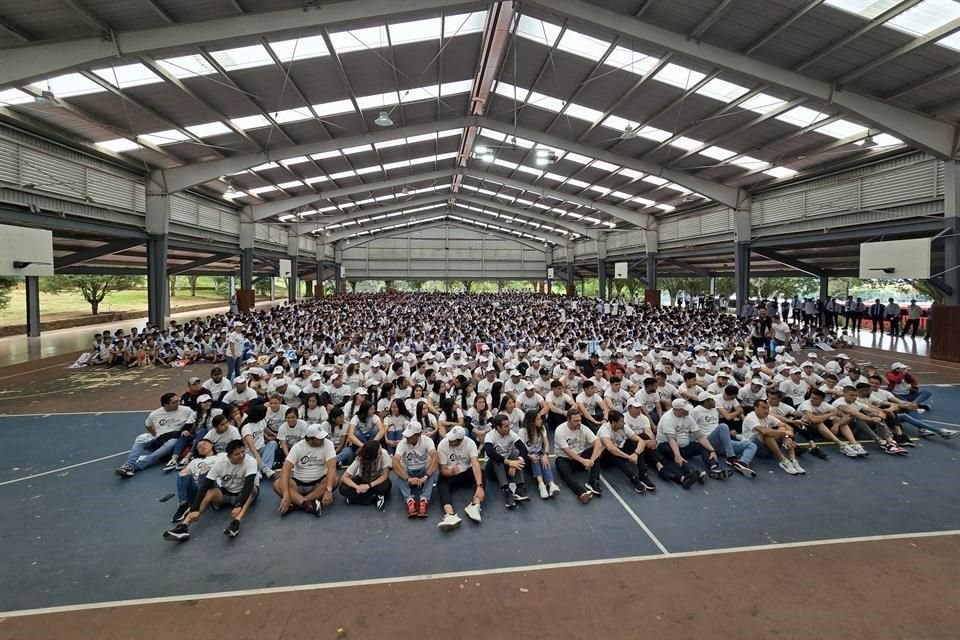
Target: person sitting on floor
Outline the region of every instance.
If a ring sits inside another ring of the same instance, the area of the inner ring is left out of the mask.
[[[190,462],[177,476],[177,487],[178,507],[171,519],[172,523],[180,523],[186,516],[194,500],[201,481],[214,463],[226,456],[225,452],[216,452],[213,443],[205,439],[201,439],[196,444],[197,455]]]
[[[291,407],[286,410],[284,423],[280,426],[277,437],[277,440],[284,460],[289,453],[289,450],[298,442],[302,440],[309,425],[307,421],[300,419],[298,409]]]
[[[601,468],[607,468],[615,466],[624,474],[637,493],[642,494],[655,488],[648,476],[643,454],[645,443],[624,421],[624,414],[616,409],[609,411],[607,422],[603,423],[597,431],[597,435],[603,446],[599,461]]]
[[[588,503],[594,496],[602,497],[600,470],[598,460],[602,452],[602,443],[592,431],[582,423],[582,416],[579,410],[572,409],[567,412],[567,420],[558,426],[554,434],[554,443],[557,471],[561,479],[574,493],[582,504]],[[577,473],[585,471],[589,474],[587,482],[581,483]]]
[[[668,471],[668,477],[678,481],[684,489],[689,489],[696,480],[703,483],[707,473],[696,469],[688,462],[688,458],[699,457],[708,469],[718,472],[720,468],[716,451],[690,414],[693,408],[687,401],[677,398],[672,401],[671,410],[662,416],[658,425],[657,434],[658,450],[663,458],[665,467]]]
[[[560,494],[560,487],[555,483],[548,453],[550,448],[548,435],[544,426],[542,417],[538,409],[531,409],[525,412],[519,433],[520,439],[527,448],[527,460],[530,464],[531,472],[537,481],[540,496],[543,500]]]
[[[333,444],[328,437],[328,433],[319,425],[314,424],[307,427],[303,439],[292,446],[284,461],[279,481],[274,483],[273,490],[281,499],[278,511],[283,515],[289,513],[291,509],[298,509],[320,517],[323,509],[332,505],[334,492],[338,484],[336,469],[336,455]]]
[[[245,454],[245,445],[240,441],[234,441],[228,445],[225,457],[218,460],[201,480],[189,512],[183,521],[174,528],[163,533],[164,539],[177,542],[184,542],[190,539],[189,527],[199,520],[208,507],[225,505],[233,507],[230,513],[232,519],[223,532],[227,537],[233,539],[239,534],[240,524],[259,493],[257,462]]]
[[[393,458],[393,471],[397,477],[401,494],[406,504],[408,518],[426,518],[433,488],[438,476],[438,460],[435,446],[432,440],[423,434],[423,428],[419,422],[410,422],[404,431]]]
[[[344,497],[347,504],[366,505],[375,504],[379,511],[383,511],[392,487],[389,472],[392,466],[392,458],[376,439],[365,442],[359,450],[357,456],[348,468],[342,477],[339,491]]]
[[[847,415],[842,414],[826,400],[825,393],[819,389],[812,389],[809,398],[797,407],[797,411],[806,425],[808,430],[813,432],[837,445],[840,452],[850,458],[864,457],[868,454],[856,440],[850,428],[851,418]]]
[[[215,453],[220,453],[225,452],[228,444],[235,440],[242,440],[242,436],[238,427],[234,426],[225,414],[219,414],[213,418],[211,428],[207,430],[202,437],[212,443]]]
[[[265,438],[266,426],[267,405],[259,404],[250,407],[249,411],[240,431],[242,439],[248,448],[249,454],[256,462],[262,476],[268,479],[274,477],[273,464],[278,446],[275,440],[269,441]]]
[[[143,470],[169,457],[176,445],[177,439],[182,435],[190,435],[194,420],[194,412],[189,408],[180,404],[180,396],[175,393],[165,393],[160,398],[161,407],[150,413],[145,420],[145,426],[147,433],[137,436],[125,463],[115,470],[114,474],[124,479],[133,477],[137,471]]]
[[[762,399],[755,402],[753,411],[744,418],[742,438],[747,439],[752,439],[758,444],[758,455],[771,454],[776,458],[781,469],[791,475],[805,474],[805,470],[800,466],[796,459],[796,446],[793,437],[794,433],[792,428],[777,417],[770,414],[770,409],[767,400]]]
[[[450,428],[446,435],[437,448],[437,452],[440,468],[440,474],[437,486],[444,514],[443,518],[437,527],[442,531],[449,531],[460,526],[461,520],[456,514],[452,500],[452,490],[459,487],[474,487],[472,501],[463,509],[467,517],[479,524],[481,520],[481,506],[485,496],[483,484],[483,475],[478,459],[478,450],[474,441],[467,437],[467,430],[463,427],[458,425]]]
[[[523,470],[528,452],[525,445],[517,433],[511,430],[508,416],[498,413],[490,422],[491,427],[484,437],[484,452],[487,459],[486,475],[495,477],[501,490],[506,508],[513,508],[517,502],[529,501]]]
[[[732,440],[730,427],[721,420],[719,411],[716,406],[716,397],[708,391],[702,391],[698,397],[699,405],[692,410],[692,416],[700,430],[706,435],[708,440],[715,450],[723,453],[727,464],[734,470],[749,478],[756,478],[756,473],[750,466],[758,446],[750,440]],[[714,474],[723,475],[722,469]]]

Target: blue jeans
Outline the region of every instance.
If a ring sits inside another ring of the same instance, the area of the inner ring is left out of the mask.
[[[230,356],[226,356],[225,359],[226,366],[225,377],[232,382],[234,378],[240,375],[241,358],[234,358]]]
[[[918,428],[925,429],[940,434],[945,428],[941,426],[926,422],[919,418],[915,412],[911,411],[911,412],[898,413],[897,416],[902,424],[909,424]]]
[[[344,446],[344,448],[337,454],[336,458],[338,466],[341,465],[345,466],[349,464],[353,460],[354,456],[354,450],[348,446]]]
[[[153,465],[162,460],[167,459],[171,456],[178,439],[174,438],[171,438],[151,452],[151,448],[153,442],[142,443],[136,442],[131,449],[125,464],[132,466],[136,470],[143,470]]]
[[[749,465],[756,454],[758,446],[753,440],[739,441],[735,441],[730,437],[729,428],[726,424],[720,423],[714,431],[708,436],[708,440],[715,450],[722,453],[728,459],[732,457],[737,456],[744,464]]]
[[[177,479],[177,496],[179,502],[183,502],[192,503],[196,496],[199,486],[199,482],[191,475],[182,476],[178,474]],[[205,476],[205,474],[199,477],[201,481]]]
[[[278,445],[277,441],[271,441],[266,443],[262,449],[258,450],[262,461],[262,469],[272,469],[274,464],[276,453],[278,449]]]
[[[429,476],[426,476],[426,471],[423,469],[416,471],[407,471],[408,477],[417,478],[425,477],[427,478],[424,484],[421,488],[413,489],[406,481],[398,481],[400,492],[405,502],[413,498],[418,499],[423,499],[429,502],[433,489],[438,477],[438,470]]]
[[[187,436],[180,436],[177,440],[172,452],[173,457],[179,458],[184,451],[192,448],[196,436],[192,434]]]
[[[914,402],[918,404],[926,403],[926,401],[932,396],[931,392],[924,390],[913,392],[906,394],[893,394],[898,398],[907,402]]]
[[[533,462],[528,456],[527,460],[530,464],[530,471],[534,478],[542,478],[545,483],[549,483],[554,481],[553,471],[547,460],[546,464],[539,462]],[[545,456],[547,454],[541,453],[537,455]]]

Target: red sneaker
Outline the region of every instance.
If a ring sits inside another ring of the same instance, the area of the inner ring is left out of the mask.
[[[415,500],[411,498],[406,501],[408,518],[413,518],[417,516],[417,508]]]
[[[429,503],[428,500],[421,498],[419,502],[419,506],[417,514],[419,518],[426,518],[428,515],[428,507]]]

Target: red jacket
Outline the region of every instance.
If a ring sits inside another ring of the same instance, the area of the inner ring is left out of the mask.
[[[893,392],[896,386],[904,382],[910,385],[912,391],[918,389],[918,382],[908,371],[903,371],[899,373],[895,371],[889,371],[886,376],[888,385],[888,391]]]

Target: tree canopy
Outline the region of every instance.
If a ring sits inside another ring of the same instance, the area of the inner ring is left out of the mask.
[[[56,275],[40,278],[40,287],[42,291],[53,294],[76,290],[80,292],[85,301],[91,305],[91,315],[97,315],[99,311],[99,305],[110,292],[129,289],[142,284],[142,277],[107,275]]]

